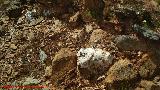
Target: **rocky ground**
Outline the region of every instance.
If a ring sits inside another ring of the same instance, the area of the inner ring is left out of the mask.
[[[0,86],[10,85],[15,86],[21,86],[38,85],[47,86],[46,90],[160,90],[160,0],[11,0],[0,0],[0,73]],[[82,59],[88,61],[87,64],[80,61]],[[85,55],[90,57],[87,60]],[[106,61],[103,63],[102,57]],[[107,57],[108,54],[112,58]],[[19,90],[23,90],[23,88],[19,88]],[[92,53],[88,50],[94,51]],[[92,61],[96,60],[93,64]],[[84,68],[81,68],[82,64]]]

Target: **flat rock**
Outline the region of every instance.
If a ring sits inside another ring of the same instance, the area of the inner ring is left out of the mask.
[[[127,35],[119,35],[115,38],[114,43],[115,41],[116,45],[119,49],[132,51],[133,50],[138,50],[147,51],[148,49],[146,44],[142,41],[138,40],[138,38],[133,36]]]

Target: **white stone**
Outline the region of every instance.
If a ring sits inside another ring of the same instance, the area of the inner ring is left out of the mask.
[[[112,64],[113,57],[112,57],[110,53],[101,49],[95,48],[82,48],[78,51],[77,55],[78,59],[77,64],[78,65],[82,68],[89,68],[93,66],[93,65],[102,66],[102,68],[107,66],[106,65]]]
[[[45,62],[43,61],[47,59],[47,55],[44,51],[40,49],[39,53],[39,57],[42,63],[43,62]]]

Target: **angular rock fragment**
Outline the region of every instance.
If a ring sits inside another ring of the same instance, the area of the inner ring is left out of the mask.
[[[17,48],[18,47],[14,44],[11,44],[10,47],[11,49],[16,50]]]
[[[42,63],[43,62],[44,62],[45,59],[46,61],[47,56],[45,52],[44,51],[40,49],[39,53],[39,57]]]
[[[107,73],[107,76],[105,80],[105,83],[113,83],[117,81],[120,81],[131,80],[137,77],[137,73],[138,74],[132,63],[128,60],[126,59],[122,60],[120,60],[113,65],[109,70]]]
[[[160,76],[156,76],[153,81],[153,82],[159,86],[160,88]]]
[[[93,48],[81,48],[78,52],[77,54],[78,58],[77,64],[79,68],[78,68],[80,72],[81,75],[87,78],[90,78],[92,74],[93,76],[94,74],[94,77],[104,74],[107,69],[112,63],[113,58],[109,52],[105,51],[101,50],[103,49]]]
[[[71,70],[74,70],[72,69],[76,68],[77,64],[76,66],[76,55],[71,49],[67,48],[62,48],[61,50],[56,53],[54,58],[52,62],[52,68],[53,72],[52,70],[53,76],[52,74],[52,79],[55,83],[59,82],[57,81],[61,79],[59,78],[61,78],[67,73]]]
[[[102,43],[103,43],[105,39],[106,35],[107,37],[107,32],[106,32],[101,29],[97,29],[93,31],[90,38],[89,42],[90,44],[99,43],[97,42]]]
[[[50,77],[52,74],[52,66],[47,66],[45,70],[45,75],[46,77]]]
[[[151,60],[152,59],[147,56],[146,56],[142,57],[142,58],[139,63],[141,63],[141,65],[138,72],[139,72],[140,76],[144,78],[151,77],[154,73],[157,67],[157,65]]]

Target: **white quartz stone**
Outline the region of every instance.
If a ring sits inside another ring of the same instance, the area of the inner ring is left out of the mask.
[[[78,65],[82,68],[89,68],[93,66],[93,65],[100,66],[100,68],[103,67],[101,68],[106,67],[107,67],[106,65],[112,64],[112,59],[113,59],[110,53],[101,49],[95,48],[82,48],[78,51],[77,55],[78,59],[77,64]]]

